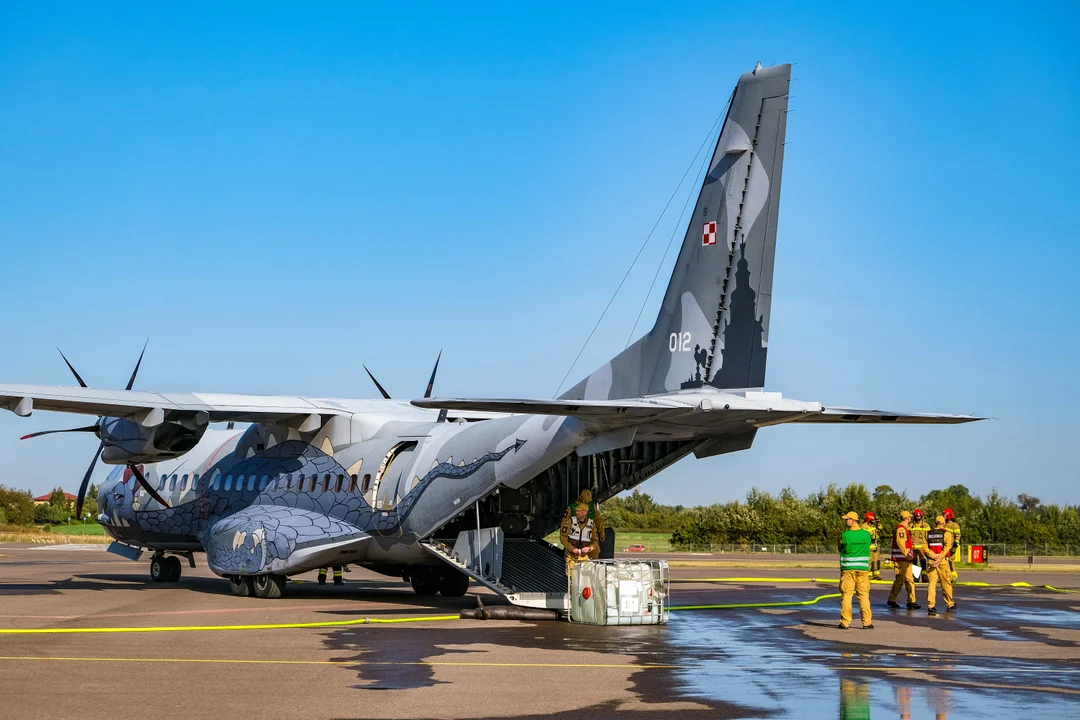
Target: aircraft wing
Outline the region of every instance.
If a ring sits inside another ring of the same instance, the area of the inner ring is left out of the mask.
[[[155,409],[209,413],[210,421],[273,422],[312,415],[349,414],[345,407],[334,407],[331,402],[298,397],[180,393],[161,393],[133,390],[104,390],[92,388],[19,385],[0,385],[0,409],[7,409],[24,416],[35,410],[62,412],[99,416],[138,418]]]
[[[909,424],[958,424],[986,419],[981,417],[964,415],[897,412],[881,410],[872,410],[825,406],[821,412],[795,418],[791,422],[804,423],[833,424],[882,423]]]
[[[412,400],[412,406],[428,409],[445,409],[451,412],[470,412],[572,416],[597,420],[618,420],[637,421],[651,419],[674,412],[685,412],[695,409],[695,404],[673,402],[666,398],[661,402],[644,399],[606,400],[546,400],[524,399],[456,399],[430,399]]]

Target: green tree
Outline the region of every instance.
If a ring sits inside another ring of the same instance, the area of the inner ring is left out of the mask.
[[[0,485],[0,506],[4,511],[9,524],[27,526],[34,523],[35,506],[33,500],[33,496],[27,491],[20,491]]]

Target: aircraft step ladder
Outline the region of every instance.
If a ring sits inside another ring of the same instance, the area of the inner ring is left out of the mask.
[[[503,538],[499,529],[483,529],[487,542],[476,543],[477,531],[463,532],[453,545],[435,540],[428,540],[421,543],[429,552],[468,576],[474,581],[505,597],[510,603],[518,606],[570,611],[569,590],[562,550],[545,541],[520,538]],[[469,549],[478,546],[479,550],[472,554]]]

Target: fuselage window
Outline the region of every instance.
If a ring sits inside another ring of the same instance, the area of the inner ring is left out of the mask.
[[[176,488],[177,479],[177,475],[173,474],[170,481],[169,488],[170,491],[174,491]]]
[[[323,480],[322,491],[325,492],[329,491],[331,477],[330,474],[325,474]]]
[[[231,491],[232,488],[233,478],[230,474],[226,478],[224,489],[226,491]]]
[[[256,482],[256,475],[250,475],[248,479],[248,483],[247,490],[250,491],[254,490]]]
[[[221,475],[217,473],[214,477],[212,484],[211,489],[215,491],[220,488],[221,479]]]
[[[293,478],[291,473],[286,475],[285,482],[285,490],[291,490],[292,486],[292,482]]]
[[[356,491],[358,478],[356,474],[352,474],[350,477],[349,492],[352,493]]]
[[[183,491],[187,489],[189,475],[185,474],[181,477],[180,490]]]
[[[269,483],[269,478],[267,475],[263,475],[260,480],[260,491],[264,491],[267,487]]]
[[[157,489],[160,491],[164,491],[168,478],[168,474],[163,474],[160,479],[159,485]]]
[[[363,480],[361,486],[361,494],[366,494],[370,490],[371,480],[371,474],[370,473],[363,475]]]
[[[245,479],[245,475],[239,475],[236,480],[236,484],[235,487],[237,491],[242,491]]]
[[[197,473],[192,476],[191,483],[190,487],[193,492],[197,492],[198,488],[198,484],[201,476]]]
[[[312,474],[310,478],[309,492],[314,494],[316,486],[318,479],[316,474]]]
[[[337,477],[335,488],[335,492],[341,492],[343,487],[344,476],[340,474]]]

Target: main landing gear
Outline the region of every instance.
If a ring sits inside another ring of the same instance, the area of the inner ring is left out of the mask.
[[[181,576],[181,566],[180,559],[175,556],[156,555],[151,559],[150,570],[151,579],[155,582],[177,582]]]
[[[440,593],[445,597],[463,597],[468,590],[470,579],[467,575],[449,567],[442,568],[425,566],[417,566],[410,569],[410,575],[409,579],[414,590],[420,596],[433,596]]]
[[[266,574],[254,576],[229,576],[231,594],[241,597],[255,597],[263,599],[275,599],[283,597],[286,579],[284,575]]]

